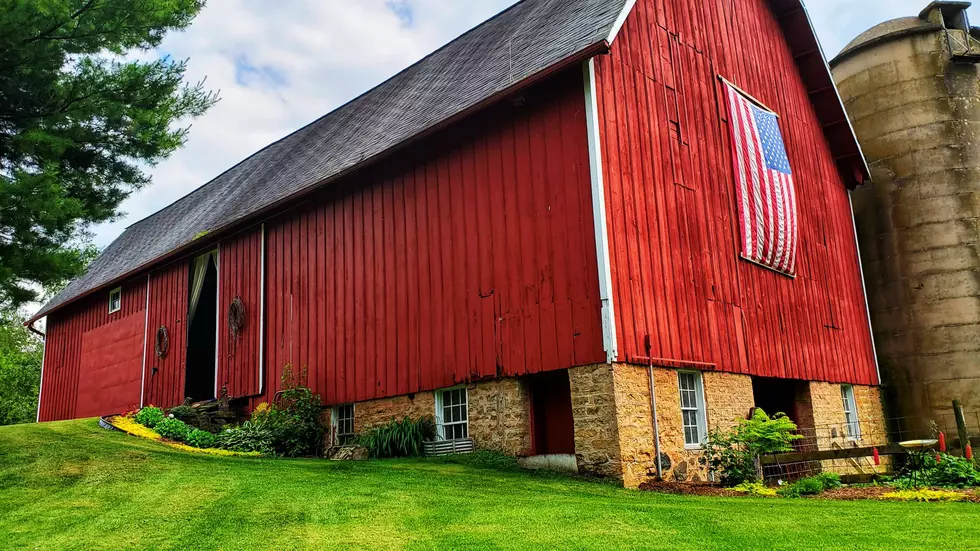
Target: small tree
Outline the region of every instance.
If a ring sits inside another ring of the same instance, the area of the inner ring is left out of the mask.
[[[33,422],[35,419],[40,381],[43,344],[41,340],[29,332],[15,313],[0,311],[0,425],[4,425]]]
[[[764,454],[792,451],[792,442],[804,437],[796,433],[797,425],[783,413],[778,413],[772,418],[761,409],[756,409],[751,419],[740,419],[736,426],[726,431],[718,429],[710,433],[701,462],[708,467],[709,471],[718,475],[724,486],[735,486],[744,482],[758,481],[762,476],[756,465],[756,458]]]

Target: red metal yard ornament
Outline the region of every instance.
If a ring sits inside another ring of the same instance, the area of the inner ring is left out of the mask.
[[[877,448],[873,448],[873,459],[875,466],[880,466],[881,462],[880,460],[880,456],[879,452]]]

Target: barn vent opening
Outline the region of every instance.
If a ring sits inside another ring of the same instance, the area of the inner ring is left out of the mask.
[[[217,252],[213,251],[193,259],[190,265],[190,276],[187,354],[185,396],[195,401],[202,401],[216,398],[216,364],[218,289]]]

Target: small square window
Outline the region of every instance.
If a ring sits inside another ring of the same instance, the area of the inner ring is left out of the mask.
[[[346,445],[352,442],[355,436],[354,427],[354,404],[335,406],[333,413],[334,425],[338,445]]]
[[[845,422],[846,438],[857,440],[861,438],[861,432],[853,386],[849,385],[841,385],[841,391]]]
[[[468,408],[467,391],[464,387],[437,392],[436,408],[437,426],[440,439],[445,440],[455,440],[468,438]]]
[[[111,314],[117,312],[121,310],[121,288],[117,288],[110,291],[109,295],[108,306],[108,313]]]
[[[705,441],[707,433],[706,413],[701,373],[696,372],[679,372],[678,377],[680,400],[685,447],[689,449],[699,449]]]

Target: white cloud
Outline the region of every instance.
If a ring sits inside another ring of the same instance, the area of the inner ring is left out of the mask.
[[[189,59],[188,76],[192,81],[207,78],[208,87],[220,90],[223,100],[207,114],[194,122],[186,147],[152,170],[153,184],[125,202],[122,208],[127,214],[122,220],[94,228],[97,245],[106,246],[128,225],[156,211],[203,184],[257,150],[352,99],[508,5],[514,0],[472,0],[465,2],[442,0],[277,0],[212,0],[187,32],[168,36],[157,54]],[[890,18],[917,14],[927,0],[811,0],[809,8],[828,55],[833,56],[852,38],[874,24]]]

